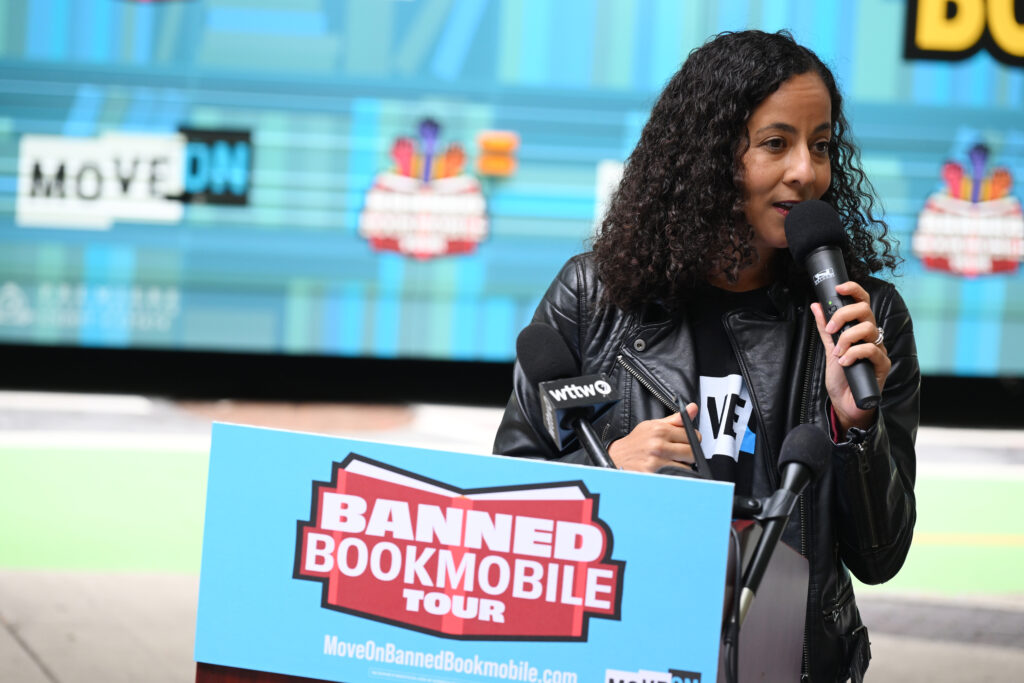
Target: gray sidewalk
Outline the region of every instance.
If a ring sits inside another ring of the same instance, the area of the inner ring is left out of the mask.
[[[186,683],[195,679],[192,652],[198,585],[196,576],[0,571],[0,680],[21,683],[138,683]],[[1020,604],[1001,607],[948,604],[936,601],[865,597],[860,603],[871,633],[873,655],[870,680],[912,682],[1018,681],[1024,671],[1024,612]]]
[[[142,574],[0,570],[0,683],[126,681],[183,682],[195,680],[192,650],[199,577],[192,575]],[[137,397],[86,397],[0,393],[0,443],[121,439],[181,439],[198,444],[208,437],[210,419],[337,434],[467,452],[487,451],[500,414],[499,410],[434,406],[309,406],[232,403],[180,404]],[[871,635],[873,658],[868,678],[877,681],[1016,681],[1024,678],[1024,596],[979,599],[906,596],[870,591],[857,597]],[[919,441],[919,470],[940,470],[969,457],[974,469],[994,471],[1001,476],[1021,477],[1024,470],[1024,433],[923,429]]]

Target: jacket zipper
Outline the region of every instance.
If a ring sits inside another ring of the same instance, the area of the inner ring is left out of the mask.
[[[807,360],[805,364],[802,381],[802,392],[799,413],[799,424],[806,424],[809,420],[808,409],[813,370],[817,349],[815,342],[815,329],[812,322],[808,322],[808,331]],[[808,557],[806,533],[807,512],[805,495],[801,494],[799,501],[800,527],[800,552],[804,557]]]
[[[724,328],[738,366],[739,366],[742,378],[748,389],[752,400],[754,400],[754,395],[752,389],[752,385],[749,380],[750,374],[741,354],[732,329],[727,322],[727,315],[724,315],[722,320]],[[769,482],[773,488],[777,488],[779,484],[778,478],[775,474],[773,467],[768,467],[768,474]],[[764,444],[763,448],[769,461],[776,455],[770,452],[767,440],[760,439],[758,440]],[[760,422],[760,412],[756,410],[756,401],[754,413]],[[763,425],[758,423],[758,428],[764,433]]]
[[[799,413],[799,423],[804,424],[808,422],[808,402],[811,385],[813,367],[816,355],[816,348],[814,335],[815,331],[814,327],[809,323],[808,326],[808,350],[807,357],[802,378],[802,395]]]
[[[841,612],[845,607],[853,598],[853,592],[852,583],[847,582],[837,596],[830,609],[826,609],[822,611],[823,616],[827,623],[835,623],[839,618]]]
[[[661,403],[674,413],[678,411],[678,407],[673,402],[666,391],[654,384],[653,380],[648,378],[621,353],[616,356],[616,362],[620,365]]]
[[[866,452],[867,450],[863,442],[859,442],[853,445],[857,453],[858,466],[861,482],[861,489],[870,544],[872,548],[878,547],[878,543],[877,530],[868,492],[868,474],[870,471],[870,463],[868,460]]]
[[[814,318],[808,317],[808,329],[807,360],[803,371],[801,401],[799,411],[799,424],[804,424],[808,422],[808,408],[813,369],[817,348],[815,344],[815,327],[812,322]],[[805,494],[801,494],[798,500],[800,523],[800,552],[803,557],[808,558],[808,552],[806,535],[807,519],[806,498]],[[806,630],[805,631],[802,646],[802,653],[803,673],[800,679],[810,681],[809,668],[809,654]]]

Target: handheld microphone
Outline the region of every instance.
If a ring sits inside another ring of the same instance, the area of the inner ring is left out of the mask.
[[[773,552],[780,539],[790,516],[803,489],[823,471],[831,455],[832,445],[828,436],[818,427],[803,423],[788,433],[781,447],[780,462],[782,469],[782,484],[765,503],[763,511],[756,516],[763,521],[762,531],[743,576],[739,610],[739,624],[743,622],[762,579],[766,571]]]
[[[849,280],[840,246],[843,240],[843,231],[838,215],[830,205],[820,200],[809,200],[796,204],[785,218],[785,232],[789,248],[796,262],[804,265],[812,279],[816,296],[828,321],[838,308],[853,302],[851,298],[838,294],[834,287]],[[857,407],[863,410],[870,410],[877,406],[880,396],[878,384],[872,364],[866,359],[860,359],[843,368]],[[841,333],[856,323],[850,322],[832,337],[835,342]]]
[[[615,469],[615,465],[592,425],[592,420],[599,416],[620,399],[618,390],[601,374],[573,377],[577,371],[577,364],[567,344],[554,328],[540,323],[532,323],[522,330],[516,342],[517,356],[521,368],[530,382],[538,385],[545,426],[559,449],[564,448],[575,434],[594,465]]]

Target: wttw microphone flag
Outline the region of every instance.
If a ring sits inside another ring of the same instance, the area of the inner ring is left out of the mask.
[[[619,390],[610,383],[603,373],[548,381],[539,384],[543,416],[546,428],[556,441],[558,447],[562,449],[574,434],[572,418],[578,416],[581,411],[587,412],[590,419],[595,418],[620,399]]]

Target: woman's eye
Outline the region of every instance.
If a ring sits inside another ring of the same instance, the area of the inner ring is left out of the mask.
[[[815,143],[814,148],[815,152],[820,153],[818,154],[828,155],[830,151],[830,140],[823,140]]]
[[[771,138],[765,141],[761,144],[770,150],[775,151],[783,149],[785,145],[784,141],[780,138]]]

